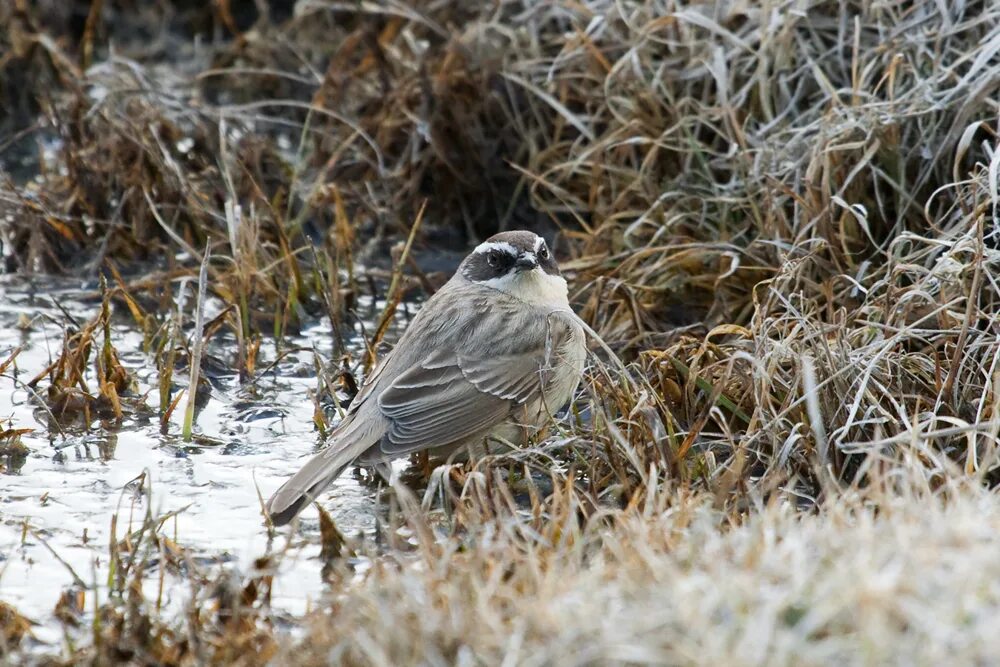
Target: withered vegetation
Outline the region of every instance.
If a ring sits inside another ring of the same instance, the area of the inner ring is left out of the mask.
[[[75,593],[60,601],[60,619],[90,628],[45,661],[73,663],[208,664],[495,664],[724,663],[782,664],[971,661],[995,655],[996,639],[979,621],[1000,605],[996,586],[970,584],[961,567],[996,574],[986,546],[998,523],[993,490],[1000,478],[1000,349],[998,264],[1000,6],[986,0],[710,2],[671,0],[182,2],[0,1],[0,225],[7,271],[103,275],[102,304],[94,319],[70,328],[54,365],[29,383],[58,427],[107,425],[138,406],[108,330],[111,308],[131,314],[160,373],[159,414],[165,428],[181,398],[170,375],[199,358],[176,309],[175,279],[195,281],[207,253],[205,288],[226,307],[199,335],[233,334],[232,365],[247,382],[261,369],[260,345],[317,318],[327,318],[341,341],[344,373],[320,382],[352,387],[372,360],[399,299],[434,289],[440,267],[423,271],[414,253],[460,249],[498,230],[525,227],[554,237],[577,310],[617,356],[598,349],[579,400],[537,448],[498,460],[432,471],[423,500],[400,487],[381,548],[346,540],[324,519],[329,604],[304,618],[284,619],[270,611],[269,586],[280,552],[259,561],[251,572],[214,581],[200,574],[152,515],[140,535],[112,545],[113,591],[91,621]],[[389,303],[364,359],[349,359],[341,338],[362,292],[391,284]],[[186,613],[166,616],[140,583],[152,569],[172,567],[190,574],[194,592]],[[0,606],[1,638],[13,646],[31,631],[13,609]],[[373,562],[362,575],[350,569],[359,553]],[[306,633],[293,639],[283,630],[290,621]],[[97,387],[83,379],[93,363]]]

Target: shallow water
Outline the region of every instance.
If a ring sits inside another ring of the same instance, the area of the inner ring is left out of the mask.
[[[186,508],[166,524],[165,532],[207,565],[248,571],[253,560],[267,551],[267,533],[263,525],[257,488],[266,499],[322,442],[313,424],[315,379],[313,350],[327,361],[335,354],[329,324],[318,321],[285,343],[306,349],[288,354],[250,390],[241,386],[235,372],[213,372],[211,398],[197,416],[196,430],[221,442],[218,446],[185,447],[179,437],[184,401],[176,408],[168,436],[161,435],[157,414],[157,373],[152,355],[142,351],[142,336],[128,320],[117,318],[112,340],[125,366],[134,373],[151,415],[127,418],[109,431],[96,422],[86,431],[78,424],[61,435],[48,429],[46,415],[22,384],[9,377],[0,377],[0,419],[12,418],[13,427],[36,429],[22,439],[31,451],[22,467],[0,474],[0,598],[39,624],[34,635],[43,642],[58,642],[62,634],[52,612],[61,592],[73,586],[74,574],[88,584],[86,607],[92,611],[94,593],[103,600],[112,513],[119,511],[117,539],[140,526],[149,502],[155,515]],[[100,310],[93,291],[64,281],[33,286],[5,278],[0,286],[0,362],[20,345],[16,377],[26,383],[60,354],[66,316],[54,301],[83,323]],[[272,606],[277,610],[300,613],[321,596],[318,523],[314,509],[305,511],[298,539],[294,540],[273,582]],[[346,473],[321,500],[344,535],[374,532],[377,507],[374,491]],[[167,580],[165,604],[181,605],[192,594],[188,582]],[[223,339],[208,350],[228,363],[236,345]],[[264,341],[259,369],[276,359],[273,342]],[[149,494],[134,493],[129,483],[146,471]],[[186,374],[177,373],[174,382],[186,387]],[[33,322],[26,332],[16,326],[26,318]],[[360,336],[351,343],[361,349]]]

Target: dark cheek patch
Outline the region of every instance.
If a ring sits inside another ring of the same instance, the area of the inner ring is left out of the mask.
[[[513,263],[513,258],[506,254],[500,255],[500,262],[495,266],[491,266],[488,261],[485,253],[470,255],[463,263],[461,270],[465,278],[471,281],[483,281],[492,279],[505,274]]]
[[[484,255],[472,255],[463,263],[462,272],[466,279],[473,281],[481,281],[490,279],[495,275],[494,270],[488,263]]]
[[[557,264],[551,253],[550,253],[547,259],[540,261],[540,265],[546,274],[557,276],[561,275]]]

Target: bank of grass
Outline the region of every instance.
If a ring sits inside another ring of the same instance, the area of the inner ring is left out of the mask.
[[[546,499],[520,506],[510,497],[509,479],[494,466],[464,477],[443,502],[449,511],[424,506],[405,488],[392,500],[395,519],[383,534],[391,546],[380,550],[352,540],[325,548],[327,597],[313,612],[294,617],[270,612],[272,573],[281,566],[281,548],[241,574],[202,568],[168,537],[162,520],[152,517],[110,550],[116,567],[109,596],[91,622],[78,605],[90,597],[68,592],[55,608],[72,639],[58,657],[37,649],[25,658],[31,664],[180,664],[426,665],[483,664],[571,665],[594,664],[883,665],[989,664],[998,648],[994,619],[1000,605],[995,548],[1000,514],[994,493],[958,476],[932,488],[921,480],[920,462],[894,467],[864,490],[840,490],[819,512],[805,512],[789,498],[755,499],[740,514],[721,509],[712,495],[663,486],[642,505],[593,511],[585,497],[566,482]],[[161,607],[154,587],[140,585],[163,570],[184,580],[184,606]],[[31,629],[22,618],[5,616],[7,639],[22,639]],[[370,569],[355,570],[357,555],[370,556]]]
[[[787,502],[761,502],[740,518],[721,511],[706,496],[662,498],[634,511],[612,511],[584,527],[554,516],[535,534],[526,533],[523,518],[493,518],[463,541],[462,549],[444,541],[408,562],[383,561],[356,586],[347,587],[324,609],[307,618],[306,636],[283,645],[274,664],[509,664],[530,665],[635,664],[708,665],[890,665],[981,664],[990,662],[999,644],[992,624],[1000,604],[995,548],[1000,519],[995,498],[979,488],[952,489],[956,496],[947,503],[935,492],[894,489],[886,495],[840,494],[819,513],[803,513]]]
[[[328,317],[340,332],[367,276],[383,277],[424,206],[416,248],[460,247],[501,228],[530,227],[555,236],[577,310],[629,367],[595,364],[573,414],[534,469],[554,476],[550,490],[524,489],[520,467],[487,469],[450,481],[447,519],[431,528],[413,507],[398,517],[417,537],[417,551],[389,549],[361,579],[337,578],[329,607],[306,619],[307,641],[276,634],[258,586],[232,610],[150,621],[172,635],[160,662],[239,659],[252,664],[272,655],[322,662],[331,655],[354,662],[684,662],[808,663],[967,660],[989,655],[992,640],[981,622],[997,604],[997,590],[966,572],[987,572],[998,458],[996,216],[1000,9],[990,2],[660,2],[334,3],[299,1],[291,17],[230,16],[230,2],[199,10],[168,2],[157,6],[172,17],[151,43],[129,38],[127,3],[66,3],[88,18],[80,27],[17,2],[3,5],[2,98],[26,119],[3,145],[39,140],[48,148],[23,179],[9,162],[0,193],[6,264],[13,270],[94,271],[158,261],[158,279],[111,280],[112,298],[155,326],[168,327],[172,277],[194,274],[209,248],[209,289],[231,307],[217,323],[237,333],[234,367],[252,378],[261,336],[276,336],[310,318]],[[137,650],[98,636],[71,659],[97,659],[109,646]],[[431,289],[435,281],[407,262],[407,289]],[[194,49],[193,25],[213,36]],[[13,86],[24,69],[37,73],[29,85]]]

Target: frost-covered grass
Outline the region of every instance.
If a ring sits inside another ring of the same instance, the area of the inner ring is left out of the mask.
[[[582,531],[526,542],[507,529],[484,528],[459,551],[448,543],[402,566],[386,562],[310,619],[307,636],[284,647],[278,659],[313,664],[485,664],[578,665],[582,664],[879,665],[988,664],[1000,646],[994,623],[1000,604],[996,550],[1000,511],[996,496],[968,485],[947,502],[933,493],[889,493],[877,505],[857,494],[845,494],[817,513],[804,513],[784,502],[767,503],[737,519],[714,508],[708,498],[673,498],[674,506],[611,514]]]

